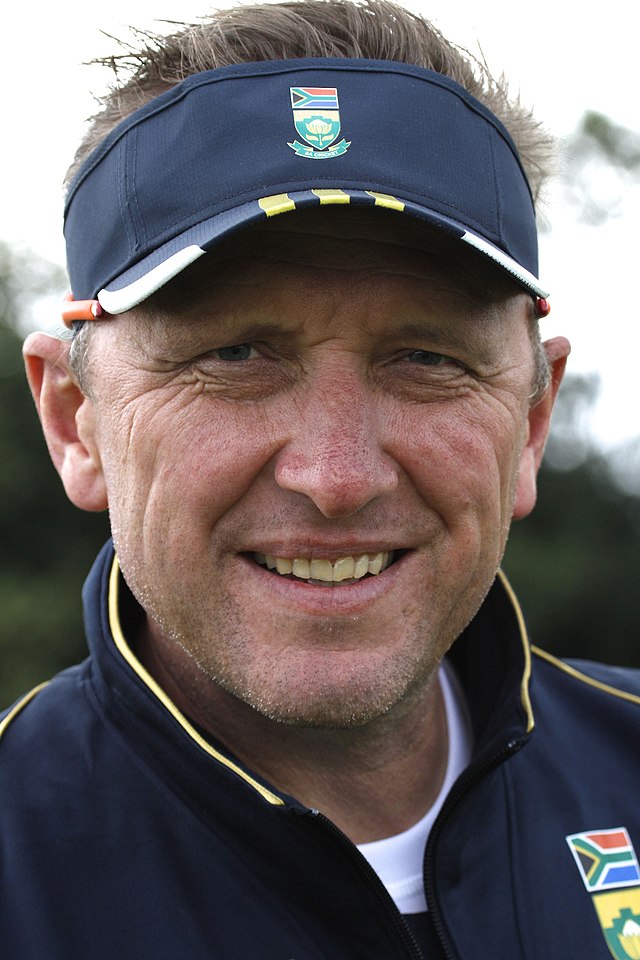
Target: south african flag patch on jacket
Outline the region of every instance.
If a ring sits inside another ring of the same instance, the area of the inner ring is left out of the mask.
[[[607,889],[640,884],[640,870],[633,846],[627,830],[622,827],[618,828],[580,833],[568,836],[566,838],[587,890],[593,893]]]

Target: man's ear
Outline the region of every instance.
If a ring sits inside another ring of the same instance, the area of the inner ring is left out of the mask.
[[[32,333],[25,342],[23,352],[29,385],[36,405],[51,458],[60,475],[68,497],[79,508],[91,511],[105,510],[107,506],[106,488],[95,435],[95,411],[93,403],[78,386],[69,368],[69,343],[43,333]]]
[[[543,344],[550,366],[550,383],[544,394],[530,409],[528,417],[528,426],[527,441],[521,453],[519,471],[512,515],[515,520],[528,516],[535,504],[537,490],[536,481],[549,429],[553,407],[563,376],[571,344],[563,337],[558,337],[547,341]]]

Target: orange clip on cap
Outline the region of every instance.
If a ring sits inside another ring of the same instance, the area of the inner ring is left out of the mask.
[[[62,311],[62,319],[67,327],[71,327],[74,322],[81,321],[95,320],[103,316],[105,311],[97,300],[81,300],[77,301],[73,300],[73,295],[70,293],[65,296]]]

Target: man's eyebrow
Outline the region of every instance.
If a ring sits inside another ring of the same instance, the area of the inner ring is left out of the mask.
[[[494,354],[496,344],[500,342],[505,326],[498,320],[493,322],[483,317],[474,317],[456,323],[450,320],[440,325],[431,319],[402,321],[394,324],[380,336],[379,340],[383,344],[405,339],[412,341],[421,341],[427,344],[445,349],[472,350],[481,355],[486,355],[487,359]]]
[[[165,314],[161,316],[145,318],[143,338],[148,349],[155,353],[188,348],[203,349],[212,349],[217,346],[224,346],[264,339],[283,339],[293,334],[303,321],[284,320],[276,322],[271,318],[249,317],[221,312],[220,316],[201,321],[196,318],[177,315],[172,316]]]

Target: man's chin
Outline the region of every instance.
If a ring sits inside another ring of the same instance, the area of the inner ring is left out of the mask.
[[[392,709],[393,704],[388,704],[383,708],[369,704],[366,705],[322,702],[318,704],[308,704],[295,706],[248,704],[265,718],[275,723],[299,729],[336,730],[349,730],[363,727],[385,715]]]
[[[425,678],[397,676],[386,683],[380,683],[380,678],[367,686],[362,683],[328,682],[326,678],[314,688],[306,684],[303,690],[279,689],[267,692],[266,685],[255,684],[250,687],[218,682],[226,692],[262,717],[277,724],[299,729],[308,729],[344,731],[362,728],[390,715],[397,708],[413,699],[416,689],[427,686]]]

